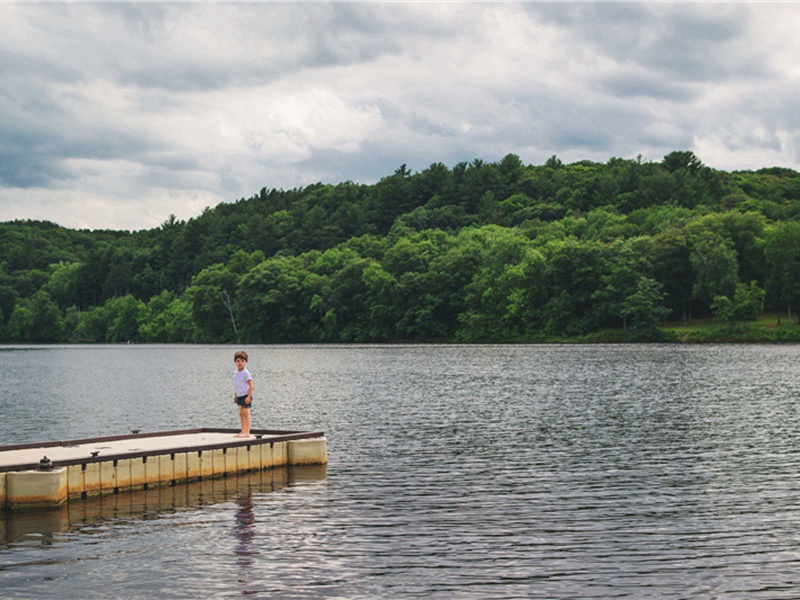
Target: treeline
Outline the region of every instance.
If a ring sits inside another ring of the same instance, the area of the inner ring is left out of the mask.
[[[564,164],[554,156],[543,165],[525,165],[513,154],[496,163],[435,164],[416,174],[403,167],[372,186],[349,182],[290,190],[263,189],[253,197],[219,205],[186,222],[171,218],[159,228],[137,232],[69,230],[47,222],[20,221],[0,223],[0,342],[290,342],[515,341],[556,339],[615,330],[640,339],[655,339],[664,320],[712,315],[729,326],[758,317],[766,307],[791,324],[800,296],[800,173],[783,167],[730,173],[705,167],[693,153],[677,151],[656,162],[613,158],[606,163],[584,162]]]

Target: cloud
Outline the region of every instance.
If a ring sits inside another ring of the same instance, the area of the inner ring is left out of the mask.
[[[572,3],[566,4],[532,4],[532,10],[565,31],[571,32],[584,50],[611,60],[618,64],[638,67],[656,75],[683,81],[704,81],[725,79],[737,73],[758,72],[761,68],[758,48],[741,48],[740,43],[747,34],[750,8],[743,4],[707,3]]]
[[[510,152],[538,165],[554,153],[566,161],[640,155],[655,161],[674,149],[693,149],[705,163],[719,168],[800,167],[800,111],[795,107],[800,73],[796,60],[800,47],[794,28],[800,7],[793,4],[689,3],[138,3],[0,4],[0,219],[44,218],[69,226],[130,229],[157,226],[172,213],[183,219],[198,215],[205,206],[249,196],[263,187],[292,188],[320,181],[375,181],[403,164],[420,171],[435,162],[498,160]]]

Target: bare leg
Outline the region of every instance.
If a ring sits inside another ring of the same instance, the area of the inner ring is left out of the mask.
[[[250,437],[251,419],[251,412],[249,408],[244,408],[243,411],[244,414],[242,424],[242,437]]]
[[[249,411],[244,408],[240,405],[238,405],[241,426],[240,427],[240,431],[234,437],[243,437],[245,430],[245,418],[246,418],[245,414]]]

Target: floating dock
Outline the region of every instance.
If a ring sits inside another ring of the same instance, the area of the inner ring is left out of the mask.
[[[133,490],[220,478],[233,474],[299,465],[327,465],[327,443],[323,432],[253,430],[250,438],[236,438],[237,429],[201,429],[148,433],[134,433],[130,435],[0,447],[0,508],[11,511],[60,506],[65,502],[96,495],[117,494]]]

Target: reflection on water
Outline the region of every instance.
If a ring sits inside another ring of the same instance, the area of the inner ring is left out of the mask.
[[[61,533],[89,530],[103,524],[118,521],[133,523],[138,519],[155,519],[172,512],[200,510],[204,507],[235,502],[239,508],[234,512],[237,526],[234,531],[243,546],[236,552],[243,555],[253,553],[252,544],[254,518],[253,509],[253,498],[302,482],[324,481],[327,469],[325,465],[273,469],[233,475],[223,478],[198,481],[172,486],[155,487],[110,495],[90,497],[84,500],[74,500],[59,507],[23,513],[0,514],[0,548],[17,544],[36,545],[52,545]]]
[[[237,563],[240,584],[247,586],[250,582],[250,577],[252,573],[254,563],[252,557],[258,553],[257,546],[253,543],[256,536],[256,520],[254,512],[254,504],[249,493],[244,493],[236,500],[237,510],[235,515],[236,525],[234,532],[237,544],[233,552],[238,556]]]

